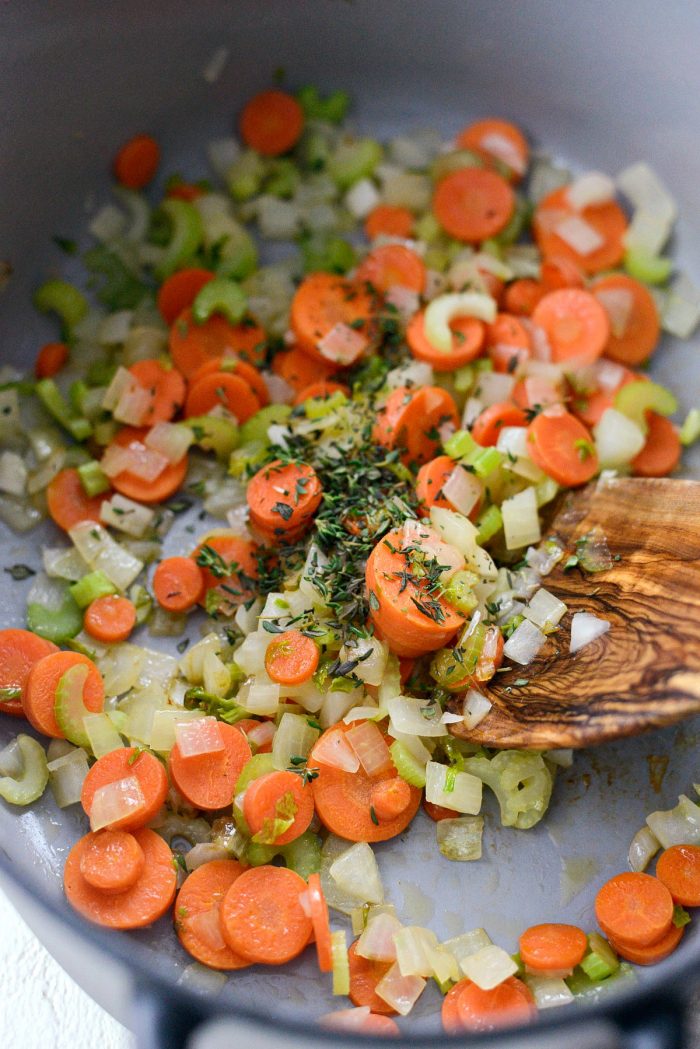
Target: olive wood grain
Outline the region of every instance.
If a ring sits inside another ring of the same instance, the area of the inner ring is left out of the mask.
[[[568,609],[557,631],[551,635],[533,663],[502,672],[480,689],[494,703],[491,711],[476,729],[470,731],[460,724],[449,727],[455,735],[495,747],[539,749],[586,746],[671,724],[700,710],[700,482],[663,479],[624,478],[598,482],[567,497],[547,534],[556,534],[573,554],[576,540],[598,526],[606,536],[611,553],[620,557],[608,571],[588,574],[577,568],[564,572],[565,558],[543,582],[543,586],[566,603]],[[571,656],[568,651],[572,614],[586,610],[611,622],[610,631]],[[527,679],[527,684],[516,686],[515,681]]]

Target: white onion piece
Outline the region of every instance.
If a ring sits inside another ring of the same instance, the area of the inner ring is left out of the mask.
[[[246,504],[227,510],[226,519],[230,529],[236,535],[245,538],[249,538],[250,534],[248,529],[249,511],[249,506]],[[244,606],[239,606],[237,611]]]
[[[386,380],[386,387],[391,390],[403,387],[414,387],[429,386],[434,384],[434,375],[433,368],[427,363],[412,360],[398,366],[387,373]]]
[[[390,733],[395,737],[394,728],[397,732],[410,736],[436,737],[448,735],[447,730],[440,720],[442,712],[438,705],[426,703],[416,697],[395,696],[387,701],[387,709],[391,720]]]
[[[180,753],[183,758],[191,758],[219,753],[226,750],[219,723],[215,717],[205,717],[194,721],[177,723],[175,727],[175,738]]]
[[[514,376],[510,374],[497,372],[485,372],[480,375],[475,392],[476,396],[484,408],[510,399],[516,381]]]
[[[463,710],[463,720],[465,725],[468,729],[472,729],[476,727],[485,719],[492,707],[492,702],[480,693],[473,689],[469,689],[465,696]]]
[[[462,716],[458,714],[447,711],[443,713],[441,719],[441,723],[445,725],[454,724],[462,722],[463,720]]]
[[[555,225],[554,231],[567,245],[580,255],[587,256],[601,247],[605,242],[600,233],[589,223],[577,215],[569,215]]]
[[[527,427],[511,426],[506,426],[500,430],[496,446],[497,450],[505,454],[518,458],[528,457],[529,453],[527,435]]]
[[[673,809],[651,813],[647,818],[647,825],[665,850],[675,844],[687,844],[700,845],[700,807],[684,795],[680,795],[678,805]]]
[[[276,731],[276,727],[274,721],[264,721],[248,731],[247,736],[249,741],[259,749],[267,745],[273,741]]]
[[[456,511],[468,517],[483,495],[483,485],[479,478],[465,470],[462,466],[456,465],[442,487],[442,494]]]
[[[574,996],[565,981],[562,977],[545,976],[532,973],[525,976],[525,981],[534,996],[536,1007],[541,1010],[565,1005],[574,1001]]]
[[[188,871],[191,872],[206,863],[216,860],[227,860],[231,858],[230,852],[225,848],[212,842],[203,842],[194,845],[185,855],[185,863]],[[214,907],[210,911],[204,913],[214,913],[217,921],[219,921],[218,908]]]
[[[108,447],[105,451],[100,462],[100,467],[105,475],[110,478],[114,477],[130,468],[132,461],[131,456],[127,448],[114,444]]]
[[[346,739],[358,758],[361,765],[369,777],[374,776],[392,768],[392,759],[384,737],[375,724],[371,720],[357,725],[345,733]]]
[[[546,632],[558,624],[567,610],[567,606],[544,588],[540,588],[532,597],[523,614],[536,626]]]
[[[431,930],[421,927],[402,927],[396,933],[394,939],[396,951],[396,961],[402,976],[411,976],[428,977],[432,976],[432,966],[431,953],[438,945],[436,936]]]
[[[90,827],[93,832],[111,825],[125,817],[133,815],[146,806],[145,799],[138,779],[134,776],[128,776],[98,789],[94,795],[90,811]]]
[[[364,219],[380,202],[380,193],[372,180],[368,178],[361,178],[346,193],[344,199],[345,206],[356,219]]]
[[[324,337],[317,342],[317,349],[325,359],[343,366],[349,366],[355,363],[362,355],[368,344],[367,337],[360,332],[353,329],[342,322],[338,322]]]
[[[101,207],[91,220],[88,228],[91,235],[103,243],[107,243],[121,236],[124,230],[126,218],[122,211],[111,203]]]
[[[639,426],[615,408],[607,408],[593,429],[593,434],[601,467],[608,468],[616,468],[627,464],[643,449],[646,439]]]
[[[215,173],[221,180],[225,181],[231,168],[240,155],[241,149],[239,142],[233,136],[210,141],[206,148],[209,163]]]
[[[133,317],[133,311],[129,310],[120,310],[108,315],[101,323],[97,335],[97,339],[100,344],[106,346],[113,346],[124,342],[128,336]]]
[[[528,620],[524,620],[516,629],[504,646],[504,655],[518,664],[525,666],[532,662],[546,641],[546,635]]]
[[[116,542],[102,526],[91,521],[82,521],[69,530],[69,535],[79,553],[92,569],[102,571],[119,590],[125,591],[144,568],[144,564]]]
[[[538,512],[536,494],[533,487],[528,487],[510,498],[503,500],[501,508],[506,546],[508,550],[514,550],[540,541],[541,535],[541,530]]]
[[[605,391],[611,393],[617,391],[624,379],[626,372],[623,366],[613,361],[605,359],[601,359],[596,362],[594,369],[595,382]]]
[[[162,421],[155,424],[146,435],[144,442],[146,447],[164,456],[170,464],[175,464],[181,461],[194,440],[194,435],[189,426]]]
[[[276,714],[279,708],[280,694],[280,686],[275,683],[256,683],[255,679],[248,687],[244,686],[239,693],[238,702],[253,714],[264,716]]]
[[[396,945],[394,941],[394,936],[401,928],[401,924],[394,915],[387,913],[380,913],[369,920],[356,945],[356,953],[361,956],[370,960],[389,962],[396,960]]]
[[[631,841],[628,853],[628,860],[630,868],[633,872],[641,872],[645,871],[649,863],[661,847],[660,842],[648,826],[644,826],[636,833]]]
[[[94,713],[83,717],[83,727],[89,741],[91,749],[96,759],[115,750],[123,747],[122,739],[106,713]]]
[[[502,162],[516,174],[523,175],[526,169],[526,162],[521,153],[510,139],[496,131],[492,131],[480,136],[480,148]]]
[[[339,658],[343,661],[360,659],[353,672],[356,676],[366,684],[373,686],[380,685],[384,676],[389,654],[386,644],[373,637],[354,639],[341,647]]]
[[[147,482],[151,482],[157,479],[167,467],[169,462],[165,455],[148,447],[139,441],[133,441],[126,447],[130,457],[129,472]]]
[[[420,307],[420,297],[418,293],[402,285],[392,285],[384,294],[385,303],[394,307],[403,323],[407,323]]]
[[[481,990],[491,990],[518,971],[518,966],[504,949],[494,944],[490,944],[471,954],[462,959],[460,966],[464,974],[476,984]]]
[[[375,992],[402,1016],[408,1015],[426,986],[426,980],[416,976],[402,976],[398,965],[395,963],[375,987]]]
[[[272,722],[263,723],[272,726],[273,745],[271,754],[274,767],[279,770],[284,770],[290,767],[293,757],[299,757],[306,758],[319,735],[318,730],[310,726],[305,716],[286,712],[282,716],[276,730]]]
[[[594,291],[594,296],[603,307],[608,316],[612,333],[617,338],[621,338],[627,329],[634,305],[634,295],[628,288],[602,288]]]
[[[356,773],[360,766],[359,758],[347,741],[345,733],[340,730],[334,730],[325,734],[312,750],[311,758],[315,762],[350,773]]]
[[[688,338],[694,331],[700,320],[700,289],[690,281],[688,277],[683,274],[674,280],[662,311],[662,326],[665,331],[680,338]]]
[[[470,396],[466,401],[462,416],[462,424],[463,428],[470,429],[485,407],[482,401],[478,398]]]
[[[159,753],[167,753],[171,751],[176,741],[176,728],[179,723],[200,719],[204,716],[200,710],[187,710],[176,708],[157,709],[154,713],[151,728],[149,745],[151,749]]]
[[[571,636],[569,649],[570,653],[574,654],[608,632],[611,626],[610,622],[587,612],[578,612],[573,615],[571,626]]]
[[[135,377],[131,376],[130,381],[126,384],[112,413],[115,419],[128,425],[139,426],[143,424],[147,416],[153,400],[151,393],[137,381]]]
[[[5,451],[0,454],[0,491],[17,496],[23,496],[26,490],[28,474],[28,470],[21,456],[9,451]]]
[[[603,204],[615,198],[615,182],[610,176],[596,171],[592,171],[578,177],[567,187],[566,194],[569,202],[574,209],[580,211],[590,206]]]
[[[49,781],[54,798],[59,808],[65,808],[80,801],[84,782],[89,770],[86,752],[81,748],[72,748],[68,753],[56,758],[48,763]],[[16,771],[21,772],[21,768]],[[9,772],[4,774],[13,774]]]
[[[380,903],[384,900],[384,892],[376,859],[370,845],[365,842],[359,842],[342,853],[331,865],[329,869],[330,876],[339,888],[365,902]]]
[[[435,349],[448,353],[452,349],[453,335],[450,326],[451,322],[460,317],[474,317],[488,323],[493,323],[497,310],[495,300],[488,295],[474,292],[457,293],[441,295],[431,301],[425,311],[424,328],[426,337]]]
[[[263,371],[262,376],[268,392],[270,403],[275,404],[290,404],[294,401],[295,391],[283,377],[269,371]]]
[[[671,234],[674,221],[641,208],[634,210],[632,219],[623,235],[623,243],[628,250],[641,251],[653,256],[660,254],[664,248]]]
[[[213,950],[219,950],[227,946],[221,931],[220,908],[218,902],[208,909],[183,919],[190,931],[209,948]]]
[[[152,527],[155,517],[155,512],[147,507],[115,492],[110,500],[103,500],[100,509],[100,518],[103,523],[136,538],[140,538]]]
[[[468,815],[476,815],[480,811],[482,799],[482,781],[472,774],[464,772],[457,772],[438,762],[429,761],[426,766],[426,777],[425,796],[427,801]],[[453,790],[447,791],[448,778],[453,784]]]
[[[645,210],[662,219],[672,222],[677,217],[677,207],[674,200],[654,171],[644,162],[638,162],[631,165],[619,173],[616,180],[618,187],[636,208]]]

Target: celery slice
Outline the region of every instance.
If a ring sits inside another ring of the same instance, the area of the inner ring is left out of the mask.
[[[444,447],[445,453],[452,458],[461,460],[466,458],[474,453],[478,454],[481,450],[480,446],[476,442],[469,431],[465,430],[458,430],[445,442]]]
[[[82,612],[67,588],[64,598],[59,608],[48,608],[43,605],[33,602],[27,605],[27,626],[29,630],[46,639],[60,644],[76,636],[82,628]]]
[[[502,825],[528,830],[541,820],[549,804],[553,784],[552,777],[541,755],[533,752],[513,751],[501,751],[491,759],[482,756],[466,757],[463,769],[479,778],[495,792],[500,807]]]
[[[291,413],[291,409],[288,405],[280,404],[272,404],[262,408],[247,420],[242,426],[240,432],[241,445],[267,444],[267,433],[270,426],[274,424],[284,424],[288,419]]]
[[[654,255],[642,248],[631,248],[626,250],[623,264],[628,274],[641,282],[654,285],[665,284],[670,276],[672,268],[672,263],[671,259],[661,256]]]
[[[597,982],[609,978],[619,967],[620,963],[616,953],[606,939],[597,933],[593,933],[588,936],[589,949],[579,966],[592,981]]]
[[[85,664],[76,664],[68,669],[60,678],[55,695],[55,711],[56,721],[69,742],[86,749],[91,749],[90,740],[84,726],[84,718],[88,717],[92,712],[85,707],[83,696],[89,669]]]
[[[36,383],[35,391],[43,405],[52,417],[78,441],[83,441],[92,434],[92,428],[90,422],[86,419],[75,416],[53,379],[45,378]]]
[[[48,782],[48,772],[46,755],[42,746],[33,738],[24,734],[19,734],[15,741],[18,749],[22,767],[17,776],[4,775],[0,777],[0,797],[10,804],[22,806],[27,805],[36,800],[42,795]]]
[[[63,324],[69,331],[85,317],[89,308],[87,299],[80,290],[68,282],[60,279],[55,279],[47,281],[36,290],[33,297],[33,302],[36,308],[42,313],[55,312],[60,318]]]
[[[331,933],[332,979],[332,990],[334,995],[348,995],[350,988],[350,972],[345,930],[338,930]]]
[[[392,761],[399,776],[412,786],[420,788],[425,787],[426,777],[425,764],[420,762],[398,739],[392,743],[389,749]]]
[[[496,505],[492,505],[479,516],[476,523],[478,530],[476,538],[477,544],[482,545],[488,541],[501,531],[503,527],[503,520],[500,508]]]
[[[196,444],[206,451],[213,451],[218,459],[226,460],[237,447],[240,439],[240,432],[236,420],[232,418],[221,418],[210,415],[187,418],[183,423],[192,429]]]
[[[332,178],[341,189],[348,189],[356,182],[365,177],[370,177],[382,158],[383,151],[379,142],[369,138],[363,138],[353,141],[341,141],[328,159],[328,171]]]
[[[247,307],[247,299],[239,284],[227,277],[218,277],[203,286],[195,297],[192,307],[192,315],[195,322],[199,324],[205,323],[213,313],[221,314],[233,325],[239,324],[245,315]]]
[[[312,873],[320,872],[322,843],[320,837],[308,829],[304,834],[279,850],[287,867],[293,870],[307,881]]]
[[[91,498],[100,494],[106,491],[111,487],[109,479],[102,471],[98,462],[94,460],[90,461],[81,465],[77,468],[81,483],[86,494]]]
[[[192,204],[182,200],[171,198],[165,200],[159,210],[166,215],[171,224],[170,238],[164,249],[162,257],[155,268],[156,276],[162,281],[191,259],[201,245],[204,234],[203,224],[200,214]]]
[[[268,165],[264,159],[253,150],[247,150],[242,153],[229,170],[227,182],[229,192],[234,199],[240,202],[248,200],[260,191],[264,179],[268,170]]]
[[[700,438],[700,409],[692,408],[688,413],[681,427],[679,435],[681,442],[684,446],[688,446],[692,444]]]
[[[87,574],[69,587],[70,592],[79,608],[86,608],[94,600],[100,597],[113,595],[118,593],[118,589],[102,571],[97,570]]]
[[[615,408],[634,422],[645,434],[648,430],[646,419],[646,411],[652,411],[665,416],[673,414],[678,408],[678,403],[674,395],[666,388],[656,383],[643,380],[628,383],[618,391],[615,398]]]

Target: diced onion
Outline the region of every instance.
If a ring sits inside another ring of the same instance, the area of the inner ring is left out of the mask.
[[[426,337],[433,347],[446,353],[451,350],[453,338],[450,323],[460,317],[474,317],[488,323],[493,323],[497,310],[495,301],[489,295],[473,292],[458,293],[441,295],[431,301],[425,311],[424,328]]]
[[[236,663],[246,674],[251,675],[262,672],[265,667],[265,656],[273,636],[264,630],[256,630],[247,635],[242,644],[236,649],[234,657]]]
[[[519,971],[518,966],[504,949],[496,945],[491,944],[482,948],[476,952],[467,956],[461,960],[460,966],[464,974],[482,990],[491,990]]]
[[[115,492],[111,499],[102,501],[100,509],[100,518],[103,523],[136,538],[140,538],[152,527],[155,517],[155,512],[147,507]]]
[[[386,380],[386,387],[391,390],[403,387],[434,385],[434,373],[431,366],[423,362],[411,360],[398,366],[387,373]]]
[[[506,546],[508,550],[514,550],[538,542],[541,537],[541,532],[536,495],[534,487],[529,487],[502,502],[501,509]]]
[[[546,633],[559,623],[567,610],[567,606],[544,588],[540,588],[532,597],[523,614],[536,626]]]
[[[359,180],[349,189],[344,198],[344,205],[356,219],[364,219],[380,201],[380,193],[370,178],[364,178]]]
[[[570,205],[579,212],[589,206],[602,204],[614,199],[615,193],[615,183],[613,179],[603,173],[592,171],[578,177],[567,187],[566,194]]]
[[[180,753],[183,758],[191,758],[224,752],[225,746],[219,724],[215,717],[206,717],[189,722],[183,721],[177,723],[175,727],[175,738]]]
[[[483,721],[490,711],[493,703],[480,693],[473,689],[469,689],[465,696],[463,710],[463,721],[467,729],[472,729],[476,727]]]
[[[619,188],[636,208],[646,210],[658,217],[672,222],[675,218],[677,213],[677,208],[674,200],[654,171],[644,162],[638,162],[631,165],[618,174],[616,181]]]
[[[611,360],[601,359],[595,363],[595,382],[604,390],[611,393],[616,392],[622,383],[625,377],[625,371],[624,367]]]
[[[643,208],[637,208],[634,212],[632,218],[623,236],[624,245],[628,251],[639,251],[653,257],[659,255],[665,246],[671,234],[673,226],[673,220],[662,215],[657,215]]]
[[[130,380],[125,386],[112,413],[116,420],[131,426],[139,426],[143,424],[152,405],[152,396],[149,390],[144,387],[132,376]]]
[[[574,995],[562,977],[556,977],[533,974],[529,974],[524,978],[534,997],[536,1007],[541,1010],[568,1004],[574,1001]]]
[[[360,659],[353,672],[356,676],[366,684],[377,687],[382,681],[386,667],[389,653],[386,644],[373,637],[368,637],[350,640],[341,649],[339,657],[342,661]]]
[[[207,154],[210,165],[215,173],[221,180],[225,181],[231,168],[240,155],[241,149],[239,142],[233,136],[210,141],[207,146]]]
[[[437,946],[437,939],[434,933],[429,929],[420,927],[401,927],[395,934],[394,939],[396,954],[396,962],[402,976],[410,976],[431,977],[433,972],[431,953]]]
[[[610,622],[587,612],[578,612],[573,615],[571,626],[571,636],[569,649],[570,653],[574,654],[608,632],[611,626]]]
[[[527,427],[516,427],[504,427],[500,430],[496,447],[499,452],[519,458],[528,456]]]
[[[317,349],[325,359],[345,367],[354,364],[363,353],[368,344],[367,337],[360,332],[355,330],[342,322],[337,322],[327,334],[317,342]]]
[[[331,691],[326,694],[319,709],[319,721],[324,729],[329,728],[340,721],[357,702],[359,697],[362,693],[359,689],[351,693],[340,691]]]
[[[601,466],[605,468],[616,468],[627,464],[643,449],[645,441],[645,436],[635,422],[614,408],[607,408],[593,430],[597,451]]]
[[[113,540],[102,526],[91,521],[82,521],[69,530],[69,535],[77,550],[92,569],[102,571],[119,590],[125,591],[144,568],[144,564]]]
[[[175,464],[180,462],[193,442],[194,434],[190,427],[180,424],[162,421],[155,424],[146,435],[144,442],[147,447],[165,457],[170,464]]]
[[[272,743],[277,731],[274,721],[261,721],[248,731],[247,735],[249,742],[259,749]]]
[[[385,975],[377,984],[375,988],[375,993],[392,1007],[402,1016],[408,1015],[426,986],[426,980],[416,976],[402,976],[398,966],[395,962]]]
[[[477,952],[487,946],[491,945],[492,941],[484,929],[478,928],[461,934],[445,942],[441,945],[445,950],[449,951],[460,965],[463,959]]]
[[[188,871],[191,872],[206,863],[216,860],[227,860],[231,858],[231,852],[223,846],[210,842],[202,842],[194,845],[185,855],[185,863]],[[207,913],[214,914],[216,923],[220,923],[218,908],[214,907]]]
[[[123,746],[122,738],[113,725],[106,713],[94,713],[83,717],[83,727],[90,743],[93,754],[98,758]]]
[[[556,224],[553,231],[570,247],[580,255],[587,256],[601,247],[605,242],[603,237],[593,226],[578,215],[568,215],[564,218],[559,220]]]
[[[541,630],[528,620],[524,620],[505,643],[503,652],[506,657],[523,666],[528,665],[536,656],[546,641],[546,636]]]
[[[128,335],[131,325],[133,317],[133,311],[129,310],[120,310],[111,313],[104,319],[100,325],[97,335],[98,342],[104,346],[113,346],[124,342]]]
[[[221,698],[225,697],[231,688],[231,679],[230,670],[215,652],[207,652],[204,657],[202,674],[204,690]]]
[[[415,697],[395,696],[387,701],[387,709],[391,720],[390,729],[390,734],[394,735],[394,730],[407,736],[439,737],[447,735],[447,728],[440,722],[441,712],[439,706],[428,703]]]
[[[176,728],[178,724],[195,720],[200,720],[204,716],[200,710],[187,710],[175,708],[156,709],[153,718],[149,744],[151,749],[159,753],[168,753],[174,747],[176,740]]]
[[[278,712],[280,697],[280,686],[275,683],[253,683],[248,688],[246,693],[242,687],[237,698],[239,703],[245,707],[250,713],[258,715],[274,715]]]
[[[573,762],[573,750],[570,748],[556,748],[544,752],[544,756],[551,762],[563,768],[568,768],[572,766]]]
[[[359,758],[347,741],[345,733],[340,730],[334,730],[326,734],[312,750],[312,761],[350,773],[357,772],[360,766]]]
[[[369,960],[391,962],[396,960],[396,945],[394,941],[394,936],[401,928],[401,924],[396,917],[390,914],[378,914],[369,920],[356,945],[356,954]]]
[[[294,401],[295,393],[294,388],[281,376],[269,371],[263,371],[262,376],[268,392],[270,403],[275,404],[290,404]]]
[[[634,306],[634,295],[628,288],[601,288],[593,293],[603,307],[608,316],[612,333],[617,338],[621,338],[627,329]]]
[[[93,832],[108,826],[125,817],[133,815],[146,806],[146,802],[138,779],[134,776],[130,776],[110,783],[98,789],[94,795],[90,812],[90,827]]]
[[[476,389],[476,395],[479,401],[484,408],[510,399],[516,381],[514,376],[506,373],[494,372],[484,372],[479,378]]]
[[[441,819],[436,826],[436,834],[438,847],[442,855],[451,861],[466,862],[480,859],[482,855],[482,840],[484,824],[483,816],[463,816],[465,817]]]
[[[135,440],[130,442],[126,449],[129,459],[126,469],[135,476],[149,483],[157,479],[169,464],[169,460],[162,454],[154,449],[148,447],[140,441]]]
[[[102,675],[106,697],[114,697],[123,695],[137,684],[145,663],[145,651],[137,646],[125,643],[111,647],[98,661],[98,667]]]
[[[13,452],[3,451],[0,455],[0,491],[17,496],[23,496],[26,490],[28,474],[28,470],[21,456]]]
[[[465,814],[476,815],[480,811],[482,799],[482,782],[477,777],[465,772],[457,772],[438,762],[428,761],[426,768],[426,777],[425,796],[427,801]],[[453,790],[447,790],[447,786],[452,786]]]
[[[387,289],[384,295],[385,303],[394,308],[403,322],[407,323],[420,306],[420,297],[418,293],[402,285],[393,285]]]
[[[284,770],[290,767],[291,759],[298,757],[307,758],[319,735],[319,731],[309,725],[306,717],[290,713],[284,713],[274,734],[272,749],[272,761],[275,768],[279,770]]]
[[[74,748],[68,753],[48,763],[49,781],[54,798],[59,808],[65,808],[73,804],[80,803],[83,784],[89,770],[86,752],[80,748]]]
[[[476,476],[468,472],[461,465],[456,465],[442,487],[442,494],[454,508],[458,512],[467,517],[481,499],[483,494],[483,484]]]
[[[116,239],[122,234],[126,223],[126,218],[123,212],[112,203],[101,207],[91,220],[88,228],[91,235],[103,243],[107,243]]]
[[[329,875],[340,889],[355,896],[362,901],[372,903],[381,903],[385,897],[376,859],[370,845],[365,842],[359,842],[342,853],[329,867]]]
[[[684,795],[680,795],[678,805],[673,809],[651,813],[647,818],[647,825],[665,850],[676,844],[685,844],[700,845],[700,807]]]
[[[375,724],[370,720],[352,727],[345,735],[348,742],[368,776],[375,776],[392,768],[392,760],[384,737]]]
[[[662,326],[665,331],[679,338],[688,338],[696,328],[700,319],[700,291],[685,275],[681,275],[672,285],[662,311]]]
[[[634,836],[630,844],[628,855],[629,868],[634,872],[644,872],[651,860],[661,848],[661,844],[656,836],[648,826],[643,826]]]

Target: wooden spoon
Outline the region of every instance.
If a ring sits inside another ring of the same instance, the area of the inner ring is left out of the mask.
[[[686,480],[623,478],[599,482],[567,497],[547,533],[558,536],[572,555],[577,540],[595,528],[605,535],[614,561],[611,569],[594,574],[564,567],[567,557],[543,581],[543,586],[566,603],[568,611],[533,663],[500,672],[480,690],[494,703],[491,712],[473,731],[460,724],[449,726],[452,734],[493,747],[539,749],[581,747],[667,725],[700,711],[700,482]],[[610,621],[609,631],[571,656],[568,652],[572,614],[581,610]]]

